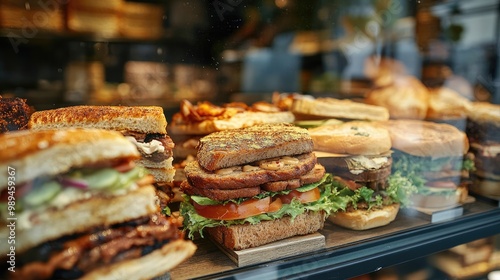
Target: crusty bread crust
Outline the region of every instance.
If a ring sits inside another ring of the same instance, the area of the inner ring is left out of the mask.
[[[391,119],[424,119],[427,113],[429,93],[427,89],[416,77],[407,76],[396,78],[392,85],[374,89],[367,94],[364,101],[368,104],[376,105],[384,107],[388,109]]]
[[[138,159],[140,155],[135,146],[118,132],[93,129],[66,129],[60,130],[33,131],[29,130],[11,132],[0,135],[0,168],[6,171],[8,166],[16,168],[16,183],[20,184],[42,175],[56,175],[67,171],[71,168],[108,160],[121,158]],[[0,177],[0,190],[7,186],[7,172],[1,172]]]
[[[192,241],[179,239],[168,243],[162,247],[142,257],[134,259],[123,261],[91,271],[79,279],[86,280],[96,279],[105,280],[128,279],[150,279],[163,275],[193,255],[197,248],[195,244]]]
[[[235,115],[228,119],[224,119],[204,120],[200,122],[186,123],[181,124],[175,123],[171,123],[169,130],[172,134],[201,135],[206,135],[215,132],[225,130],[242,128],[264,123],[293,123],[295,119],[294,115],[288,111],[282,112],[242,112]]]
[[[342,211],[338,211],[332,214],[328,218],[328,220],[333,223],[342,227],[355,230],[365,230],[378,227],[385,226],[394,221],[399,211],[400,205],[397,203],[388,205],[380,209],[372,210],[366,210]]]
[[[468,152],[469,144],[466,134],[454,126],[447,124],[416,120],[391,120],[383,123],[388,130],[391,137],[392,148],[402,151],[411,155],[425,157],[439,157],[462,156]]]
[[[137,160],[136,163],[147,168],[172,168],[173,158],[174,157],[170,157],[163,161],[159,162],[155,162],[150,160],[146,157],[141,157],[141,159]]]
[[[472,102],[471,106],[467,109],[467,117],[477,122],[482,123],[488,122],[495,123],[500,126],[500,104],[494,104],[486,102]]]
[[[47,241],[56,239],[63,236],[84,231],[94,227],[103,225],[106,226],[127,221],[154,213],[158,211],[158,207],[156,199],[155,190],[152,186],[145,186],[129,192],[123,195],[108,196],[100,195],[72,203],[61,209],[50,208],[41,212],[34,211],[29,218],[31,222],[31,227],[27,228],[16,227],[16,253],[21,253],[26,250]],[[10,245],[3,241],[0,245],[0,254],[7,254]],[[8,227],[1,227],[0,234],[3,236],[8,236]]]
[[[253,162],[264,159],[273,158],[288,155],[295,155],[313,152],[313,142],[307,130],[302,128],[297,127],[291,124],[280,123],[278,124],[260,124],[245,128],[228,130],[212,133],[200,139],[197,156],[197,160],[202,167],[208,170],[212,171],[228,167],[240,165]]]
[[[343,100],[331,98],[319,98],[315,99],[294,99],[291,110],[293,114],[301,115],[300,119],[305,119],[305,116],[311,116],[311,119],[318,118],[332,118],[358,120],[372,120],[381,121],[389,119],[389,113],[387,109],[383,107],[366,104],[349,100]]]
[[[281,181],[298,178],[312,170],[317,162],[317,159],[314,153],[309,153],[296,156],[299,160],[299,164],[284,167],[277,170],[272,170],[260,169],[253,171],[242,171],[242,168],[238,167],[238,170],[235,170],[228,174],[217,174],[217,172],[207,172],[195,161],[189,162],[184,169],[185,174],[189,182],[194,186],[201,188],[226,189],[236,189],[257,186],[268,182]]]
[[[249,224],[235,225],[227,227],[223,226],[212,228],[207,228],[208,234],[217,242],[229,249],[236,250],[241,250],[259,246],[294,236],[300,235],[304,235],[316,232],[323,228],[326,215],[324,211],[318,212],[307,212],[299,215],[292,220],[290,216],[270,221],[264,221],[253,225]]]
[[[156,106],[101,106],[84,105],[80,106],[74,106],[66,107],[50,110],[38,111],[32,114],[28,126],[31,129],[40,129],[72,127],[79,127],[96,128],[121,131],[130,131],[142,133],[152,133],[167,134],[166,128],[167,122],[162,107]]]
[[[384,127],[375,123],[360,121],[352,121],[334,125],[326,125],[308,129],[314,144],[315,151],[321,151],[340,154],[365,155],[375,155],[387,152],[391,149],[391,139],[388,130]]]

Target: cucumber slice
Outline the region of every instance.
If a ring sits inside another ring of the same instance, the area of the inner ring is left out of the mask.
[[[118,189],[127,188],[131,183],[144,176],[143,169],[137,167],[125,173],[120,173],[119,176],[119,180],[117,181],[113,187],[113,189]]]
[[[294,125],[304,128],[312,128],[317,127],[323,125],[323,123],[327,120],[304,120],[302,121],[295,121]]]
[[[120,176],[119,172],[113,169],[110,168],[106,169],[102,169],[84,176],[81,178],[88,182],[89,188],[90,189],[104,189],[108,188],[113,187],[120,178]]]
[[[38,206],[52,199],[62,190],[62,185],[55,181],[49,181],[44,183],[40,186],[35,188],[26,195],[23,199],[26,204],[30,206]]]

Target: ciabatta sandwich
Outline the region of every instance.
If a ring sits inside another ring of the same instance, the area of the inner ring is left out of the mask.
[[[465,133],[451,125],[417,120],[391,120],[382,124],[390,131],[393,152],[393,172],[398,171],[411,180],[413,185],[417,187],[417,191],[412,197],[412,205],[419,208],[432,209],[444,209],[457,206],[466,199],[468,191],[468,172],[474,168],[474,163],[466,155],[469,148],[469,143]]]
[[[0,168],[6,171],[0,174],[2,218],[1,236],[13,236],[0,244],[3,267],[15,254],[15,272],[5,269],[5,277],[16,279],[137,279],[150,278],[162,275],[194,253],[195,247],[190,241],[184,240],[178,224],[174,223],[161,213],[152,183],[153,179],[143,168],[134,164],[140,155],[135,146],[118,132],[92,129],[60,129],[38,131],[28,130],[6,133],[0,136]]]
[[[467,122],[466,131],[470,144],[470,149],[474,156],[476,169],[473,173],[473,182],[472,189],[477,193],[490,196],[500,196],[500,105],[484,102],[473,102],[467,113]]]
[[[391,153],[391,141],[388,131],[383,127],[372,122],[360,121],[352,121],[334,125],[323,125],[309,130],[314,143],[314,148],[319,161],[333,177],[334,194],[332,198],[340,207],[327,218],[333,223],[353,230],[364,230],[387,225],[395,219],[402,203],[404,207],[408,202],[408,197],[414,190],[400,174],[391,175],[392,158]]]
[[[313,152],[313,144],[307,130],[288,124],[261,124],[246,128],[229,130],[213,133],[201,138],[197,154],[197,160],[188,164],[185,169],[187,180],[182,183],[181,189],[187,194],[179,209],[184,217],[184,228],[189,231],[191,236],[197,233],[207,234],[227,248],[237,250],[260,246],[275,241],[298,235],[303,235],[315,232],[322,228],[326,217],[333,207],[328,198],[331,189],[324,168],[318,164]]]
[[[50,110],[38,111],[31,115],[28,125],[29,129],[37,130],[44,129],[56,129],[72,127],[81,128],[95,128],[119,131],[131,141],[135,144],[141,156],[136,163],[147,168],[150,173],[154,176],[157,187],[162,190],[162,197],[168,200],[171,192],[169,184],[173,181],[175,170],[172,164],[174,143],[167,133],[167,122],[162,108],[157,106],[73,106]],[[169,195],[163,195],[165,191]]]

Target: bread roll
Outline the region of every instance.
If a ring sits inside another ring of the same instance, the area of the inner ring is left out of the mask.
[[[396,204],[387,205],[380,209],[372,210],[366,210],[342,211],[338,211],[330,215],[328,218],[329,221],[335,224],[349,229],[358,230],[365,230],[378,227],[385,226],[394,221],[399,211],[400,205],[396,203]]]
[[[365,103],[385,107],[389,111],[390,119],[423,119],[427,116],[429,93],[427,89],[417,78],[406,76],[394,80],[392,84],[384,87],[376,88],[369,92],[365,98]]]
[[[429,99],[427,115],[426,119],[442,120],[459,118],[462,119],[466,117],[466,113],[470,106],[470,102],[467,98],[463,97],[455,91],[451,89],[443,87],[436,88],[429,89]]]
[[[313,140],[315,151],[320,151],[339,154],[364,155],[377,155],[389,151],[391,147],[391,140],[388,130],[384,127],[370,122],[354,121],[333,125],[325,125],[310,129],[309,132]]]

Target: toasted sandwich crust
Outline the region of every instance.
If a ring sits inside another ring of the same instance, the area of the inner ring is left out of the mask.
[[[208,234],[217,242],[229,249],[240,250],[259,246],[290,237],[300,235],[304,235],[316,232],[323,228],[326,215],[324,211],[318,212],[306,212],[297,216],[294,220],[289,216],[270,221],[264,221],[254,225],[248,224],[228,226],[230,227],[221,226],[213,228],[207,228]]]
[[[38,131],[26,130],[7,133],[0,135],[0,168],[7,170],[9,166],[16,169],[16,180],[18,184],[31,180],[42,175],[55,175],[67,171],[71,168],[91,164],[102,161],[121,159],[138,159],[140,155],[135,146],[118,132],[114,131],[91,129],[67,129],[63,130],[48,130]],[[4,172],[0,174],[0,190],[7,187],[8,173]]]
[[[198,146],[197,159],[199,165],[208,170],[213,171],[224,168],[254,162],[259,160],[289,155],[295,155],[313,152],[313,142],[307,130],[290,124],[280,123],[278,124],[261,124],[241,129],[235,129],[222,131],[213,133],[201,138]]]
[[[208,172],[201,167],[196,161],[189,162],[186,166],[184,170],[187,180],[194,186],[201,188],[224,189],[236,189],[257,186],[268,182],[281,181],[298,178],[313,169],[317,162],[317,159],[314,153],[307,153],[296,157],[300,160],[298,164],[284,167],[278,170],[272,170],[260,169],[253,171],[242,171],[239,166],[238,169],[228,174],[217,174],[217,172]]]
[[[101,106],[83,105],[81,106],[74,106],[61,108],[50,110],[38,111],[32,114],[28,124],[28,128],[33,129],[63,128],[66,127],[79,127],[96,128],[121,131],[131,131],[143,133],[152,133],[167,134],[166,128],[167,122],[162,107],[156,106]]]

